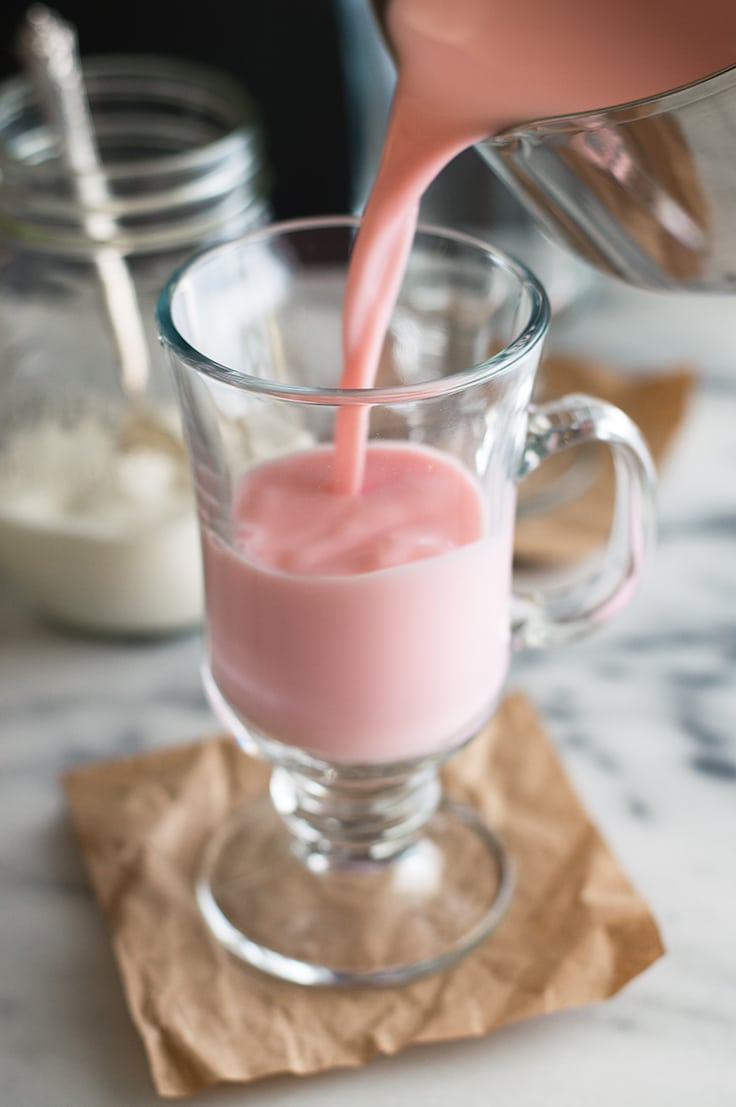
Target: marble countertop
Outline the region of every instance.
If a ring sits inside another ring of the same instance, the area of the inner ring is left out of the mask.
[[[469,1107],[494,1104],[617,1107],[719,1107],[736,1103],[736,354],[733,300],[635,293],[606,283],[552,326],[555,344],[646,368],[687,361],[699,371],[696,397],[660,483],[660,542],[632,608],[596,637],[542,656],[519,658],[509,684],[526,689],[540,710],[578,791],[627,871],[649,901],[662,927],[668,954],[618,995],[597,1006],[526,1022],[481,1040],[413,1049],[358,1070],[207,1092],[193,1102],[216,1105],[394,1105],[443,1107],[449,1099]],[[0,1097],[3,1107],[143,1107],[161,1102],[153,1092],[141,1044],[128,1018],[104,924],[96,909],[65,814],[59,779],[62,769],[86,759],[129,753],[192,738],[216,728],[198,682],[199,637],[135,646],[75,639],[42,626],[6,597],[0,601]]]

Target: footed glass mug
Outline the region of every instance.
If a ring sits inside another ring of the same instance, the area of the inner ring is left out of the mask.
[[[514,646],[554,644],[592,630],[629,599],[651,536],[653,475],[649,455],[636,428],[620,410],[587,396],[574,396],[534,409],[529,400],[550,315],[544,290],[528,270],[473,237],[437,228],[419,228],[384,348],[375,389],[340,390],[343,285],[358,221],[338,217],[272,225],[198,255],[174,275],[160,296],[157,321],[177,382],[198,503],[205,574],[206,628],[203,680],[214,711],[243,747],[271,763],[270,795],[248,804],[217,831],[205,850],[197,885],[198,902],[212,931],[232,952],[266,972],[304,984],[398,983],[451,962],[486,936],[503,914],[512,892],[512,865],[499,838],[473,811],[443,799],[437,770],[493,716]],[[617,476],[614,520],[607,551],[575,580],[526,595],[511,589],[516,481],[551,453],[595,440],[611,445]],[[363,409],[366,431],[364,480],[357,494],[335,491],[335,416],[349,407]]]

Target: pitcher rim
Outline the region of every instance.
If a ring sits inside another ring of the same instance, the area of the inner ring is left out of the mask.
[[[736,84],[736,63],[705,75],[695,80],[652,95],[584,111],[541,117],[534,120],[522,122],[505,128],[478,144],[502,145],[528,134],[579,130],[611,123],[622,124],[632,120],[679,109],[684,105],[694,104],[715,92],[723,91]],[[711,85],[718,86],[714,91]]]

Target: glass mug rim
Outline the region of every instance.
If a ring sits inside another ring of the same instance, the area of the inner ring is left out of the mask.
[[[431,399],[452,394],[498,377],[526,358],[545,338],[550,322],[550,308],[546,291],[537,277],[522,263],[477,236],[437,225],[419,222],[416,234],[471,248],[484,255],[492,268],[503,271],[517,282],[518,292],[526,292],[530,300],[526,321],[512,341],[496,354],[452,374],[408,385],[404,384],[375,388],[350,389],[289,385],[244,373],[210,358],[186,340],[174,323],[172,311],[176,295],[186,278],[217,255],[227,253],[246,245],[300,232],[339,229],[358,229],[361,217],[336,215],[304,218],[274,222],[199,252],[189,259],[174,272],[161,290],[156,307],[156,318],[161,342],[182,361],[203,375],[239,389],[278,399],[316,405],[343,406],[377,405]]]

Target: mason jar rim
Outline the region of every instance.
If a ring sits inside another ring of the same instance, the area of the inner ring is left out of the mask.
[[[125,156],[103,165],[98,174],[110,188],[93,210],[109,217],[114,230],[113,243],[122,253],[152,250],[201,241],[202,226],[216,228],[233,216],[234,206],[255,224],[257,211],[265,207],[268,178],[264,165],[259,115],[251,96],[235,77],[209,66],[159,54],[108,54],[88,56],[82,64],[90,105],[123,106],[117,131],[115,113],[109,110],[100,137],[144,143],[149,135],[165,135],[167,113],[179,145],[170,152]],[[89,237],[78,199],[68,185],[68,171],[48,152],[53,151],[51,130],[41,120],[35,122],[36,102],[29,80],[21,74],[0,84],[0,217],[3,233],[26,248],[74,256],[88,254],[108,242]]]
[[[529,298],[528,319],[518,335],[500,351],[473,365],[444,377],[406,385],[395,385],[377,388],[320,388],[304,385],[287,385],[241,372],[210,358],[186,340],[175,325],[172,314],[174,299],[179,288],[190,273],[216,256],[249,244],[306,231],[337,229],[358,229],[361,221],[359,216],[334,215],[275,222],[198,252],[175,271],[164,286],[157,301],[156,316],[160,339],[182,362],[207,377],[242,390],[274,398],[309,404],[335,406],[372,406],[440,397],[452,394],[501,375],[520,361],[542,341],[549,327],[550,308],[545,289],[536,276],[522,263],[474,235],[437,225],[419,222],[416,234],[431,236],[482,252],[494,267],[511,275]]]
[[[137,81],[135,92],[147,91],[145,81],[165,91],[169,82],[181,81],[200,91],[203,106],[223,114],[223,133],[221,137],[187,151],[119,162],[105,167],[105,175],[110,179],[130,175],[155,175],[164,165],[168,171],[188,167],[209,156],[218,146],[231,140],[232,132],[252,126],[256,118],[254,103],[244,88],[234,77],[213,67],[166,55],[129,53],[87,55],[81,62],[89,99],[94,100],[96,83],[105,79],[122,80],[129,77]],[[0,134],[5,123],[4,114],[14,112],[18,114],[36,105],[29,79],[21,74],[10,78],[0,84]],[[0,143],[0,165],[12,165],[14,171],[34,176],[48,171],[48,164],[31,164],[8,156],[6,146]]]

